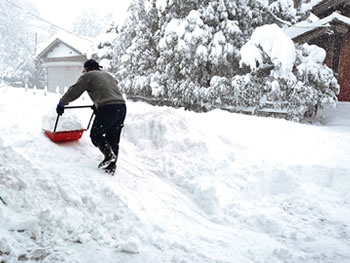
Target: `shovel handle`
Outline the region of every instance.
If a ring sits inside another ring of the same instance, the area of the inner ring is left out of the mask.
[[[69,109],[84,108],[91,108],[95,105],[84,105],[82,106],[65,106],[64,109]],[[93,112],[91,116],[87,127],[86,130],[88,130],[90,126],[92,120],[95,113]],[[56,124],[58,119],[57,117]]]
[[[61,115],[57,114],[57,118],[56,119],[54,128],[53,133],[55,133],[57,128],[58,122],[60,116]],[[93,106],[70,106],[68,107],[67,105],[68,109],[75,108],[90,108]],[[92,120],[95,113],[93,112],[91,116],[87,127],[86,130],[88,130],[90,126]],[[66,107],[65,108],[66,110]]]
[[[64,109],[68,109],[81,108],[90,108],[94,106],[92,105],[86,105],[82,106],[65,106]]]
[[[58,113],[57,116],[55,124],[53,133],[57,132],[56,131],[57,126],[60,115]]]
[[[87,131],[89,129],[90,125],[95,113],[93,112],[90,118],[88,125],[86,129]]]

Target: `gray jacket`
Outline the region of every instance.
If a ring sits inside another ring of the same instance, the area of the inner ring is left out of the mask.
[[[79,97],[86,90],[97,109],[102,106],[110,104],[125,104],[125,101],[119,89],[116,81],[110,73],[106,72],[97,70],[93,70],[83,74],[74,85],[72,85],[62,97],[60,101],[65,105],[67,105]]]

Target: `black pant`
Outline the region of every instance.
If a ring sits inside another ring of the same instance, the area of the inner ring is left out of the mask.
[[[109,145],[116,156],[118,156],[121,131],[123,127],[126,114],[126,104],[110,104],[112,105],[107,105],[100,108],[96,111],[96,115],[91,129],[90,135],[92,143],[97,147],[100,145]]]

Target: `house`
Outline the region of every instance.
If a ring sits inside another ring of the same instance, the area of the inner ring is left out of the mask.
[[[65,88],[70,86],[75,83],[81,74],[83,68],[83,64],[87,58],[87,53],[92,44],[92,41],[86,38],[80,37],[63,32],[59,32],[53,36],[50,40],[43,44],[37,53],[37,59],[43,62],[46,73],[46,84],[49,92],[57,92],[57,88],[61,94],[63,93]]]
[[[289,28],[285,32],[297,43],[303,43],[314,44],[325,49],[327,54],[325,62],[334,72],[337,77],[340,88],[340,93],[337,98],[341,101],[350,101],[350,0],[318,0],[311,10],[311,15],[308,20],[299,23]]]

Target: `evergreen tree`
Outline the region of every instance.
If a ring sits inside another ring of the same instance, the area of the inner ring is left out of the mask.
[[[100,63],[110,71],[114,72],[115,67],[113,62],[114,54],[114,49],[116,49],[117,42],[116,42],[119,32],[118,25],[117,27],[113,21],[112,21],[107,28],[105,33],[104,33],[100,35],[96,38],[96,44],[95,49],[91,51],[91,57],[96,60],[100,61]]]
[[[152,77],[156,71],[156,63],[159,55],[157,50],[159,27],[159,11],[156,6],[156,0],[145,1],[143,0],[134,0],[129,8],[129,12],[130,14],[126,22],[121,28],[118,34],[118,40],[115,44],[114,49],[115,55],[113,59],[113,63],[115,67],[115,73],[121,87],[131,94],[145,95],[150,96],[152,92],[150,84]],[[133,92],[136,86],[140,93]]]
[[[158,48],[160,56],[157,63],[157,69],[163,76],[161,86],[166,87],[165,94],[172,97],[176,96],[178,102],[182,100],[179,98],[180,94],[189,94],[200,87],[209,88],[211,79],[215,76],[231,77],[241,72],[239,65],[239,50],[254,28],[265,22],[261,11],[260,6],[256,1],[232,1],[219,0],[215,1],[183,1],[169,1],[161,19],[165,22],[160,30],[160,37]]]
[[[303,1],[301,0],[279,0],[275,1],[270,1],[270,3],[268,7],[269,11],[277,18],[276,23],[283,27],[287,26],[289,24],[294,24],[303,19],[306,17],[307,13],[303,13],[301,9]]]

